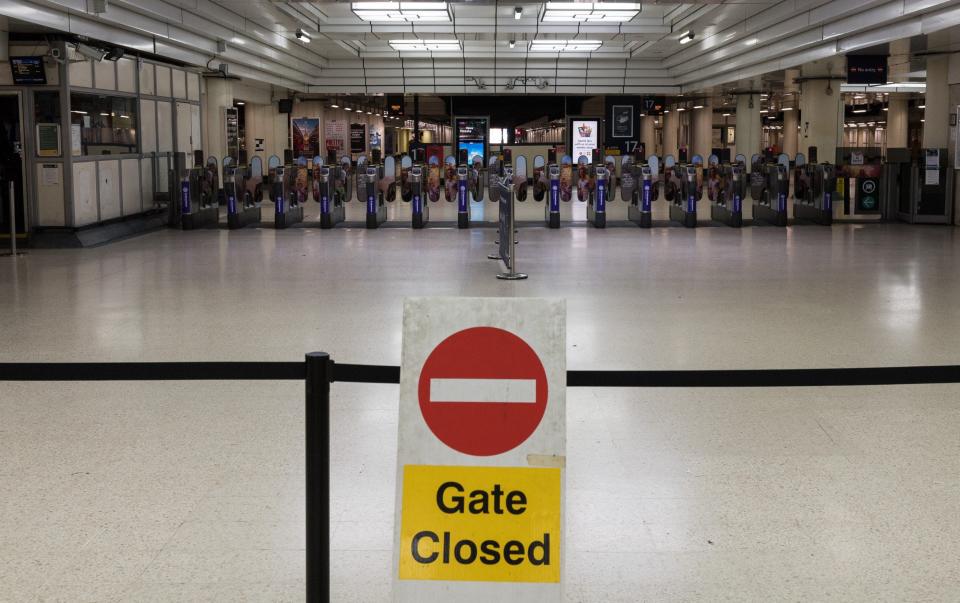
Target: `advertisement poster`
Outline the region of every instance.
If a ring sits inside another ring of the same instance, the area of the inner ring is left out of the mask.
[[[598,148],[598,136],[599,124],[597,120],[573,120],[572,137],[572,157],[576,163],[582,155],[591,160],[594,149]]]
[[[435,159],[438,165],[442,162],[444,158],[443,153],[443,146],[430,144],[431,145],[426,145],[425,155],[425,159],[428,164],[431,163],[431,159]]]
[[[613,105],[612,109],[613,137],[620,138],[632,138],[634,135],[634,126],[633,105]]]
[[[319,134],[320,120],[317,118],[296,118],[291,120],[293,153],[295,157],[307,157],[312,158],[319,154]]]
[[[328,120],[325,124],[325,146],[328,152],[335,151],[338,155],[345,150],[346,142],[346,122],[339,120]]]
[[[351,152],[354,153],[364,153],[366,149],[366,124],[351,124],[350,128]]]

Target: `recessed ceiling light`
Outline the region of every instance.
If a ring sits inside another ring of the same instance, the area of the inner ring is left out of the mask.
[[[921,105],[918,105],[918,108],[921,109],[925,109],[925,104]]]
[[[780,110],[787,112],[785,111],[791,111],[794,109],[791,107],[784,107]]]
[[[450,21],[450,14],[446,2],[352,2],[351,7],[354,14],[361,20],[375,22],[395,22]]]
[[[461,47],[459,40],[447,40],[405,39],[389,40],[390,45],[394,50],[401,51],[459,51]]]
[[[349,107],[344,107],[344,110],[348,112],[352,111],[353,110]]]
[[[339,108],[339,105],[333,103],[329,106],[332,108]]]
[[[530,48],[531,52],[584,52],[597,50],[602,46],[602,41],[592,40],[554,40],[543,39],[539,40],[532,40]]]
[[[514,14],[514,16],[515,20],[519,20],[521,17],[523,12],[523,8],[518,6],[519,7],[515,7]]]
[[[723,113],[722,116],[724,117],[728,117],[732,115],[729,113]]]
[[[632,20],[640,11],[641,3],[601,2],[546,2],[543,18],[543,22],[626,22]]]
[[[702,109],[705,107],[701,104],[697,104],[699,105],[694,105],[693,109]]]
[[[239,106],[243,106],[245,105],[245,101],[235,101],[235,105]]]
[[[514,48],[516,43],[514,39],[513,41],[512,38],[509,42],[509,46],[511,49]]]

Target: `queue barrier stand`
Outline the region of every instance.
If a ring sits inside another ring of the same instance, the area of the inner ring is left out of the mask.
[[[308,602],[328,603],[330,599],[330,397],[331,383],[400,384],[400,366],[336,364],[326,352],[314,352],[306,355],[304,362],[151,362],[129,363],[0,363],[0,381],[64,382],[69,381],[160,381],[183,380],[213,381],[230,380],[305,380],[306,577],[306,598]],[[960,383],[960,365],[897,367],[804,369],[725,370],[669,370],[647,371],[593,370],[567,372],[567,387],[656,387],[679,388],[720,387],[725,388],[870,386]]]

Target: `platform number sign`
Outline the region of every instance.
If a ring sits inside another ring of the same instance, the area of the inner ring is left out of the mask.
[[[562,300],[507,298],[412,298],[404,304],[394,560],[394,601],[452,600],[562,601],[563,520],[565,437],[565,306]]]
[[[641,113],[649,116],[658,115],[662,115],[666,102],[664,97],[643,97],[641,105],[642,109]]]

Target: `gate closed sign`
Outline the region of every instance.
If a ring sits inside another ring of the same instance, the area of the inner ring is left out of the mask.
[[[565,435],[565,303],[560,300],[511,298],[416,298],[405,301],[401,372],[394,568],[394,601],[422,601],[431,596],[458,601],[522,600],[527,601],[555,601],[562,598]]]

